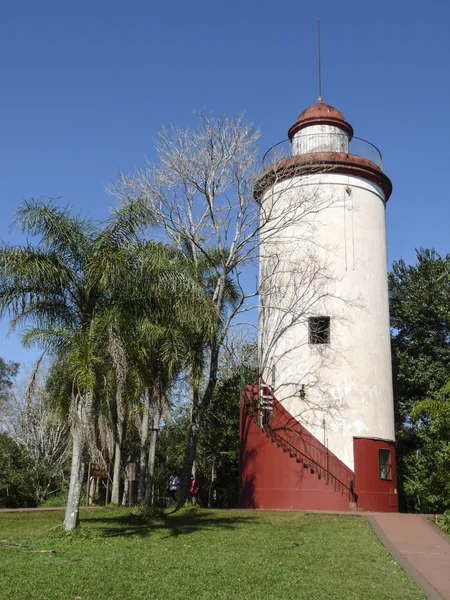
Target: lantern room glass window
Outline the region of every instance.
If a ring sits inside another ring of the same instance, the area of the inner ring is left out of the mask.
[[[379,475],[380,479],[385,480],[392,480],[392,472],[391,451],[384,449],[379,449]]]
[[[308,319],[309,337],[309,344],[330,344],[330,316],[321,316],[319,317],[311,317]]]

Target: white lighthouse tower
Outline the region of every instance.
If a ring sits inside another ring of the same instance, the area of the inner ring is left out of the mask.
[[[385,210],[393,186],[383,171],[380,152],[370,143],[354,137],[352,128],[340,112],[320,100],[302,112],[288,133],[289,139],[271,149],[264,157],[264,172],[257,185],[255,195],[261,206],[261,243],[259,341],[261,379],[257,414],[244,410],[248,429],[244,439],[241,432],[241,505],[271,508],[343,508],[342,497],[352,506],[368,510],[396,511],[397,507],[394,443],[394,422],[388,298]],[[303,467],[290,478],[284,473],[285,483],[277,477],[282,460],[271,448],[281,449]],[[262,444],[262,439],[271,441],[269,446]]]

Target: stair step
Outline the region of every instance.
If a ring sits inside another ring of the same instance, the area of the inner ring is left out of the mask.
[[[326,485],[331,485],[332,489],[348,497],[349,493],[347,487],[332,474],[326,472],[326,470],[320,462],[323,457],[319,451],[319,457],[315,456],[320,461],[316,464],[312,459],[302,453],[301,449],[304,450],[302,439],[300,434],[296,431],[291,429],[290,424],[292,419],[286,422],[274,430],[267,424],[261,425],[259,412],[251,405],[247,407],[248,414],[257,427],[264,432],[271,441],[276,443],[279,448],[288,453],[290,458],[294,458],[297,463],[302,463],[304,469],[308,468],[311,474],[316,474],[318,479],[324,481]],[[272,401],[273,397],[270,390],[265,391],[261,399],[265,405],[265,409],[271,408]],[[355,507],[351,511],[364,512],[364,509]],[[300,439],[297,446],[295,435],[292,439],[292,433],[297,435]],[[283,435],[290,435],[289,442]]]

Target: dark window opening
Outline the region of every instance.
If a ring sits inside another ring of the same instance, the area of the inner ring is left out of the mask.
[[[392,480],[392,473],[391,454],[391,450],[379,449],[379,475],[380,479],[385,480]]]
[[[309,321],[309,344],[330,344],[330,317],[310,317],[308,321]]]

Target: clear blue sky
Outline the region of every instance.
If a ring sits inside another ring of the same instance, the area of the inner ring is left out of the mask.
[[[262,128],[261,150],[287,137],[287,130],[300,112],[317,100],[316,24],[319,13],[322,21],[322,64],[324,101],[337,107],[354,127],[356,135],[374,143],[383,153],[385,170],[394,183],[394,192],[387,206],[389,260],[414,261],[414,247],[435,247],[441,254],[449,251],[450,198],[449,187],[450,8],[448,2],[388,1],[309,2],[250,0],[219,2],[200,0],[163,2],[136,0],[21,1],[3,3],[0,28],[1,62],[0,201],[0,238],[13,243],[21,240],[8,229],[13,209],[26,197],[55,196],[96,218],[106,218],[110,201],[102,187],[113,179],[118,167],[127,171],[153,157],[153,139],[162,124],[193,125],[193,109],[206,108],[220,114],[244,110],[248,119]],[[19,361],[34,357],[36,353],[24,353],[16,336],[4,340],[8,324],[0,323],[0,356]]]

